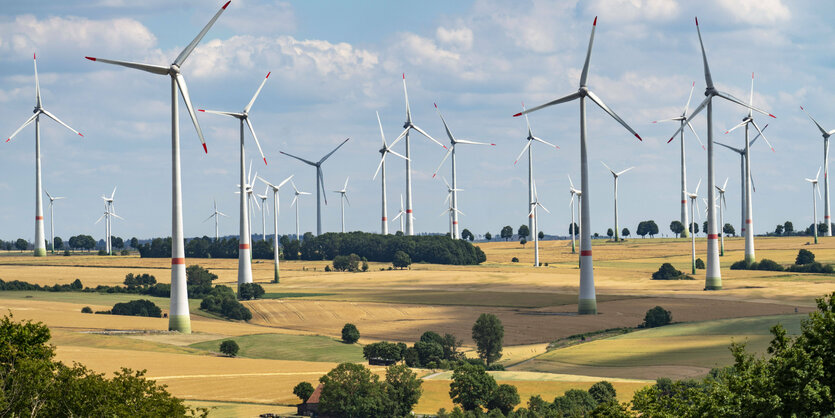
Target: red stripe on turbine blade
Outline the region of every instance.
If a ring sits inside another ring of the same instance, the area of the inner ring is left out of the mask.
[[[5,141],[6,143],[10,142],[11,138],[9,138]]]
[[[405,80],[405,73],[402,73],[403,80]]]
[[[514,160],[514,165],[517,164],[518,160],[516,160],[515,162]]]
[[[699,18],[695,17],[695,21],[697,26],[698,26],[698,19]]]
[[[205,112],[205,110],[203,109],[198,109],[199,112]]]
[[[583,256],[592,256],[592,251],[590,250],[581,250],[580,255]]]
[[[269,77],[271,73],[272,72],[268,72],[268,73],[265,78],[269,78]]]
[[[250,249],[250,244],[239,244],[239,249]]]
[[[769,116],[773,118],[776,118],[776,116],[773,116],[775,115],[769,113]]]
[[[96,61],[96,58],[87,56],[85,56],[85,58],[92,61]]]
[[[596,16],[593,23],[593,26],[596,26],[597,18],[597,16]]]
[[[265,165],[268,165],[267,162],[266,158],[263,158]]]
[[[36,53],[33,53],[33,60],[36,60]]]
[[[513,117],[517,117],[522,115],[521,111],[520,113],[514,114]]]
[[[718,234],[708,234],[708,239],[718,239]]]
[[[208,153],[207,149],[207,145],[205,143],[201,144],[203,145],[204,151],[207,154]]]
[[[642,139],[636,132],[635,136],[641,141],[642,141]]]
[[[171,260],[171,264],[174,265],[184,265],[185,263],[185,258],[172,258]]]
[[[433,174],[432,178],[435,178],[436,176],[436,174]]]
[[[669,143],[676,137],[672,137],[666,142]]]
[[[230,0],[226,2],[222,8],[223,9],[225,10],[227,7],[231,2],[231,0]]]
[[[85,136],[79,132],[78,135],[82,137]]]
[[[492,146],[493,146],[497,145],[494,143],[489,144]]]
[[[655,124],[656,123],[659,121],[652,121],[651,123]]]

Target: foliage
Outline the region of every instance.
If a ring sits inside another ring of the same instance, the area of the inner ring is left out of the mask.
[[[357,342],[360,338],[360,334],[356,326],[350,323],[346,323],[343,327],[341,333],[343,342],[348,344],[352,344]]]
[[[811,251],[804,249],[799,250],[799,251],[795,261],[795,264],[799,265],[810,264],[815,261],[815,255]]]
[[[523,224],[522,226],[521,224],[517,231],[517,235],[521,238],[530,236],[531,232],[527,224]]]
[[[552,407],[560,416],[582,416],[588,414],[596,407],[598,403],[592,395],[587,391],[579,389],[570,389],[561,396],[555,398]]]
[[[672,316],[671,312],[659,306],[657,306],[647,311],[645,317],[644,322],[638,327],[643,328],[652,328],[667,325],[672,322]]]
[[[406,252],[402,251],[397,251],[394,255],[392,262],[393,267],[401,269],[410,267],[412,261],[410,257]]]
[[[613,232],[612,228],[608,228],[606,233],[608,237],[612,238],[614,235],[614,230]]]
[[[519,245],[525,246],[527,242],[527,241],[525,238],[521,238],[519,242],[521,244]]]
[[[483,313],[478,318],[472,328],[472,339],[476,342],[478,354],[488,365],[501,358],[504,333],[504,329],[502,323],[495,315]]]
[[[111,314],[116,315],[134,316],[155,317],[162,317],[162,310],[149,300],[142,299],[140,300],[134,300],[127,302],[116,303],[111,310]]]
[[[349,255],[338,255],[333,258],[333,269],[337,271],[342,271],[355,272],[359,271],[360,257],[356,254],[352,253]]]
[[[453,372],[449,395],[453,402],[459,405],[465,410],[472,410],[487,406],[498,386],[495,380],[492,376],[488,375],[484,367],[465,362],[458,365]]]
[[[403,359],[403,356],[406,350],[406,345],[401,343],[394,343],[383,341],[365,345],[363,348],[363,355],[367,360],[378,359],[385,361],[398,362]]]
[[[388,398],[389,410],[390,414],[396,417],[400,417],[409,416],[413,408],[418,402],[422,393],[422,380],[405,365],[394,365],[387,368],[384,386],[384,390]]]
[[[232,289],[226,286],[221,285],[217,285],[201,300],[200,309],[205,311],[220,315],[229,319],[238,320],[243,320],[247,321],[252,318],[251,312],[237,300],[237,297]]]
[[[92,309],[88,306],[86,306],[81,309],[81,313],[93,313]]]
[[[698,269],[704,269],[706,268],[704,260],[700,259],[702,258],[697,258],[695,261],[695,268]]]
[[[688,231],[692,233],[693,234],[697,234],[701,231],[700,230],[698,223],[693,222],[692,221],[688,227]]]
[[[794,264],[789,266],[787,270],[791,272],[815,273],[822,274],[831,274],[835,271],[832,266],[828,264],[824,265],[817,262],[813,262],[813,263],[801,265]]]
[[[743,260],[739,260],[741,261],[734,262],[730,267],[731,270],[744,270],[748,269],[749,265],[748,261]]]
[[[500,237],[506,240],[507,242],[513,235],[513,229],[511,226],[507,225],[502,228],[500,232]]]
[[[788,221],[787,220],[784,224],[784,233],[787,235],[791,235],[794,231],[793,225],[792,222]]]
[[[736,232],[734,228],[730,223],[726,223],[722,228],[722,232],[726,235],[730,235],[735,236]]]
[[[403,365],[395,365],[387,368],[385,380],[380,382],[379,377],[364,366],[350,363],[342,363],[320,378],[322,388],[319,407],[319,411],[324,414],[341,417],[402,416],[409,415],[421,396],[421,381],[416,374]]]
[[[293,389],[293,394],[297,396],[303,402],[301,403],[306,403],[310,397],[315,391],[315,390],[311,383],[304,381],[306,382],[301,382],[296,385]]]
[[[190,298],[201,298],[208,294],[212,291],[212,282],[219,277],[198,265],[192,265],[187,267],[186,271],[187,285],[187,291]]]
[[[512,257],[511,262],[516,263],[520,262],[519,261],[518,257],[514,257],[516,256]]]
[[[47,285],[42,286],[37,284],[33,284],[23,281],[15,280],[7,282],[0,279],[0,291],[37,291],[60,292],[64,292],[79,291],[84,287],[79,279],[77,279],[70,284],[56,284],[51,286]]]
[[[784,270],[783,266],[779,264],[772,260],[763,258],[757,265],[757,270],[776,271],[782,271]]]
[[[593,397],[597,404],[609,402],[616,399],[616,391],[613,385],[607,381],[601,381],[596,383],[589,388],[588,393]]]
[[[656,223],[652,219],[647,221],[643,221],[639,223],[637,229],[636,233],[642,237],[643,239],[646,235],[650,235],[651,239],[655,235],[659,233],[659,229]]]
[[[569,223],[568,234],[571,235],[575,235],[579,234],[579,225],[578,227],[577,223],[571,223],[570,225]]]
[[[685,228],[683,224],[679,221],[675,220],[671,222],[670,227],[671,231],[675,234],[678,238],[682,232],[684,232]]]
[[[630,232],[628,228],[623,228],[623,230],[621,232],[621,236],[626,237],[628,237],[630,234]]]
[[[514,407],[520,403],[520,398],[516,387],[508,384],[501,384],[494,390],[486,406],[488,410],[498,410],[507,415],[512,411]]]
[[[253,243],[252,248],[252,259],[274,259],[274,250],[272,237],[268,240],[259,240]]]
[[[225,340],[220,343],[219,349],[221,353],[229,357],[235,357],[239,351],[239,345],[233,340]]]
[[[62,249],[64,244],[62,239],[60,238],[62,237],[54,237],[53,244],[53,249],[58,250]]]
[[[492,234],[490,232],[486,232],[484,235],[485,240],[490,241],[492,240]]]
[[[244,283],[239,286],[238,295],[237,295],[239,300],[247,300],[260,299],[265,293],[265,292],[262,286],[256,283]]]
[[[676,269],[672,264],[668,263],[664,263],[658,270],[652,274],[652,280],[692,280],[692,278],[686,275],[682,272]]]
[[[28,241],[22,238],[20,238],[15,241],[15,248],[22,252],[27,249],[29,245]]]
[[[470,230],[465,228],[461,233],[461,238],[466,240],[473,241],[475,237],[474,236]]]
[[[782,235],[784,230],[784,226],[781,224],[777,224],[774,233],[776,235]]]
[[[784,270],[783,266],[769,259],[763,259],[758,262],[748,262],[744,260],[741,260],[732,264],[730,269],[735,270],[752,270],[775,271],[782,271]],[[804,270],[801,266],[798,270]],[[800,267],[794,265],[790,267]],[[791,272],[793,270],[790,268]]]

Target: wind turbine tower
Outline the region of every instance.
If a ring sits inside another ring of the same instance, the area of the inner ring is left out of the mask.
[[[812,227],[814,235],[814,243],[817,244],[818,242],[817,213],[817,209],[815,195],[816,190],[819,198],[820,198],[820,191],[818,182],[819,176],[821,170],[820,167],[814,179],[805,178],[805,180],[811,183],[812,187],[813,207],[813,220]]]
[[[279,189],[292,179],[293,175],[291,175],[276,186],[259,177],[260,180],[266,184],[269,189],[272,189],[273,193],[274,209],[273,208],[274,222],[274,240],[273,244],[274,250],[274,282],[279,284],[279,250],[278,227],[279,203]]]
[[[387,202],[386,179],[386,166],[385,162],[386,156],[389,153],[404,159],[408,159],[406,157],[391,150],[391,146],[395,144],[387,145],[385,137],[380,119],[379,112],[376,112],[382,140],[382,147],[379,151],[381,158],[372,180],[376,179],[377,174],[381,172],[382,199],[381,197],[381,234],[385,235],[388,234]]]
[[[341,190],[332,191],[340,194],[341,212],[341,232],[345,234],[345,220],[344,205],[346,200],[350,206],[350,203],[347,196],[347,186],[349,178],[346,178],[345,184]]]
[[[529,213],[528,219],[529,223],[529,230],[534,231],[534,222],[533,217],[530,213],[533,209],[533,205],[530,203],[534,201],[533,168],[533,164],[532,159],[533,155],[531,146],[533,141],[539,142],[550,146],[559,149],[559,147],[533,135],[529,120],[527,114],[525,114],[525,118],[528,132],[525,145],[520,153],[514,162],[515,166],[527,150],[528,162],[528,199],[527,210]],[[525,110],[524,102],[522,102],[522,108]],[[574,249],[572,246],[572,253],[574,253]]]
[[[830,216],[830,204],[829,191],[828,168],[829,138],[832,134],[835,134],[835,130],[826,131],[807,111],[801,106],[801,108],[809,117],[820,131],[824,140],[824,162],[823,166],[824,180],[824,220],[827,225],[825,236],[832,236],[832,222]]]
[[[293,200],[291,206],[295,205],[296,235],[296,239],[301,242],[301,238],[299,224],[299,212],[300,196],[305,195],[310,195],[310,192],[305,192],[299,191],[293,181],[291,179],[291,184],[294,190],[295,195]]]
[[[64,197],[54,197],[49,194],[48,191],[44,191],[49,200],[50,219],[51,235],[51,243],[50,245],[51,251],[54,255],[55,247],[54,249],[55,244],[54,223],[54,201],[64,199]]]
[[[626,169],[619,172],[614,171],[601,161],[604,167],[613,175],[614,181],[614,241],[619,243],[618,207],[617,203],[618,191],[618,179],[620,176],[633,169],[635,167],[630,167]]]
[[[210,216],[203,221],[204,223],[213,218],[214,218],[215,222],[215,242],[219,242],[219,217],[222,216],[227,217],[229,216],[219,211],[217,207],[216,201],[214,201],[213,212]]]

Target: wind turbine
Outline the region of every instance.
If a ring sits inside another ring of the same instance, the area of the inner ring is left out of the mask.
[[[830,208],[829,190],[828,169],[829,137],[833,134],[835,134],[835,130],[826,131],[807,111],[801,106],[801,110],[805,112],[821,132],[824,140],[824,162],[823,166],[824,180],[824,202],[825,208],[824,219],[827,225],[826,236],[832,236],[832,226]]]
[[[616,114],[594,93],[587,86],[587,80],[597,18],[595,16],[587,53],[580,79],[578,91],[566,96],[516,114],[518,116],[528,113],[553,105],[579,99],[580,107],[580,117],[581,173],[581,189],[585,192],[580,196],[583,201],[581,217],[580,288],[578,306],[578,313],[583,314],[596,314],[597,312],[590,231],[591,229],[589,212],[590,208],[588,191],[589,187],[586,136],[586,113],[585,108],[586,98],[590,99],[636,137],[640,140],[640,136]]]
[[[333,191],[335,193],[340,193],[341,211],[341,232],[345,234],[345,225],[344,204],[346,200],[350,206],[350,203],[347,197],[347,186],[349,178],[350,177],[346,177],[345,183],[342,189]]]
[[[110,250],[111,246],[110,238],[112,233],[111,226],[111,218],[113,217],[124,220],[124,219],[115,213],[113,206],[105,202],[104,207],[104,212],[102,216],[94,223],[97,224],[103,219],[105,220],[105,232],[106,236],[105,243],[105,250],[109,256],[111,254]]]
[[[746,229],[744,223],[747,205],[747,199],[750,197],[745,188],[746,180],[746,165],[745,163],[746,159],[745,148],[736,148],[717,141],[715,143],[737,153],[740,157],[740,168],[741,172],[740,179],[740,185],[741,195],[740,200],[741,206],[740,229],[742,235]],[[752,141],[751,139],[749,146],[754,144],[760,136],[759,132]],[[752,192],[756,190],[753,178],[751,177]],[[765,125],[762,129],[763,133],[767,129],[768,125]]]
[[[412,204],[411,171],[410,146],[409,134],[412,128],[427,138],[445,148],[447,147],[442,144],[433,138],[418,126],[414,125],[412,121],[405,79],[405,73],[403,73],[403,80],[404,94],[406,106],[406,120],[403,126],[404,130],[395,140],[392,145],[402,138],[405,138],[405,145],[406,151],[405,153],[406,167],[406,230],[405,235],[414,235],[413,215]]]
[[[720,228],[720,256],[724,256],[724,211],[727,207],[725,197],[725,193],[727,185],[729,178],[726,178],[726,180],[721,188],[717,185],[718,186],[714,186],[719,194],[719,201],[717,206],[719,206]]]
[[[44,191],[49,200],[50,219],[51,229],[51,251],[54,255],[54,249],[55,244],[54,237],[54,201],[64,199],[64,197],[54,197],[49,194],[48,191]]]
[[[381,214],[381,234],[385,235],[388,234],[387,203],[386,184],[385,177],[386,169],[385,161],[386,155],[390,153],[401,158],[408,160],[406,157],[391,150],[391,146],[387,144],[380,119],[379,112],[376,112],[382,140],[382,148],[378,151],[381,155],[381,159],[376,171],[372,179],[376,179],[378,173],[382,174],[381,180],[382,186],[382,197],[381,201],[382,205]]]
[[[400,200],[400,209],[398,213],[391,221],[400,220],[400,232],[404,234],[405,234],[404,224],[405,212],[403,204],[403,198],[401,193]]]
[[[614,180],[614,238],[615,242],[619,242],[618,216],[617,201],[617,197],[618,195],[617,190],[618,179],[620,176],[633,169],[635,167],[630,167],[626,169],[619,172],[614,171],[601,161],[604,167],[608,169],[613,176]]]
[[[773,117],[775,117],[769,113],[749,105],[727,93],[719,91],[715,88],[709,68],[697,18],[695,19],[696,25],[700,43],[703,60],[706,85],[705,93],[706,97],[702,103],[695,109],[685,122],[689,122],[702,110],[707,106],[707,139],[708,169],[707,190],[714,190],[715,186],[713,152],[713,121],[712,98],[718,97]],[[714,193],[708,193],[709,206],[708,217],[707,246],[707,256],[705,290],[722,290],[722,284],[719,260],[718,238],[716,221]],[[668,142],[672,141],[683,128],[683,124],[672,136]]]
[[[681,203],[681,221],[682,225],[689,225],[686,203],[687,195],[683,192],[686,188],[686,167],[685,150],[684,131],[683,128],[680,133],[681,175],[681,186],[682,190]],[[684,125],[688,126],[704,150],[705,148],[692,125],[687,120],[687,114],[695,86],[695,80],[691,87],[691,91],[687,102],[681,115],[676,117],[662,120],[654,121],[652,123],[671,121],[679,121],[682,128]],[[682,235],[685,239],[689,234],[689,230],[685,228]]]
[[[691,232],[691,260],[692,274],[696,274],[695,251],[695,237],[696,233],[694,232],[696,227],[695,221],[695,217],[698,213],[695,210],[695,202],[698,196],[698,191],[700,187],[701,178],[698,183],[694,193],[688,193],[685,189],[685,194],[690,198],[691,214],[691,224],[689,228]]]
[[[751,192],[751,163],[749,135],[749,125],[753,126],[768,144],[774,153],[774,149],[768,141],[754,120],[752,111],[750,106],[753,106],[753,99],[754,73],[752,73],[748,113],[746,117],[741,120],[743,121],[725,132],[726,134],[740,127],[745,126],[745,151],[746,155],[745,162],[745,168],[746,174],[745,178],[746,202],[744,227],[743,232],[745,236],[745,261],[750,264],[755,261],[755,255],[753,225],[753,209]]]
[[[105,244],[105,250],[108,255],[112,255],[112,244],[111,240],[112,232],[112,227],[111,220],[110,216],[106,216],[106,230],[107,236]],[[114,187],[113,191],[109,197],[102,195],[101,197],[105,204],[105,208],[106,213],[115,215],[114,202],[115,192],[117,187]]]
[[[188,303],[185,265],[182,208],[181,172],[179,138],[178,90],[185,104],[204,149],[207,154],[206,144],[192,105],[184,77],[181,73],[181,66],[229,4],[231,0],[226,2],[201,31],[178,56],[169,67],[88,57],[89,60],[118,65],[140,70],[159,75],[168,75],[171,79],[171,113],[172,135],[172,266],[169,323],[169,329],[185,333],[191,333],[191,328]]]
[[[239,155],[240,159],[239,164],[240,171],[239,176],[240,180],[239,189],[239,249],[238,272],[238,286],[247,283],[252,283],[251,260],[251,206],[249,202],[250,193],[246,190],[247,184],[251,185],[253,179],[246,179],[245,164],[246,155],[245,148],[244,126],[246,123],[265,165],[268,165],[249,117],[249,112],[269,77],[270,71],[266,76],[248,103],[241,112],[230,112],[200,109],[200,112],[229,116],[238,119],[239,123],[240,139]],[[250,176],[251,174],[251,162],[250,164]]]
[[[274,216],[274,241],[273,245],[274,249],[274,282],[279,284],[279,252],[278,229],[279,201],[279,196],[278,196],[280,188],[293,178],[293,174],[277,185],[273,185],[262,178],[258,177],[262,182],[266,184],[268,188],[272,189],[273,193],[274,208],[273,212]]]
[[[575,226],[575,210],[574,212],[575,194],[577,197],[577,205],[580,206],[580,198],[583,192],[575,188],[569,174],[568,178],[570,185],[569,189],[571,197],[569,206],[571,207],[572,219],[570,227],[571,231],[572,239],[572,254],[576,253],[575,238],[577,232]]]
[[[559,150],[559,147],[533,135],[527,114],[525,114],[525,118],[528,130],[527,141],[522,150],[514,162],[514,166],[521,159],[526,150],[528,154],[528,200],[527,211],[533,210],[533,206],[529,203],[534,201],[533,170],[532,153],[532,149],[531,145],[533,141],[537,141],[555,148]],[[533,215],[528,215],[529,225],[529,230],[533,230]],[[525,110],[524,102],[522,102],[522,108]]]
[[[229,217],[227,215],[219,211],[218,212],[216,201],[215,199],[213,208],[214,208],[212,215],[211,215],[203,221],[204,223],[213,218],[214,218],[215,222],[215,242],[219,242],[219,216]]]
[[[444,201],[444,202],[448,204],[448,208],[439,215],[442,216],[448,213],[449,219],[450,237],[453,237],[454,225],[454,220],[458,217],[453,215],[459,214],[464,215],[464,213],[457,209],[458,208],[453,207],[452,200],[453,195],[458,191],[464,191],[460,189],[454,189],[450,187],[445,178],[444,177],[444,182],[447,188],[447,196]]]
[[[263,195],[254,195],[261,200],[260,208],[262,215],[262,240],[266,241],[266,225],[265,227],[266,220],[265,216],[269,211],[268,207],[266,204],[266,200],[268,199],[268,195],[269,187],[267,186]]]
[[[534,266],[539,268],[540,264],[539,259],[538,232],[538,218],[537,207],[541,208],[550,214],[550,211],[539,201],[537,191],[534,183],[534,199],[531,203],[532,209],[530,213],[529,212],[529,217],[532,217],[534,229],[531,230],[534,238],[535,256],[535,261]]]
[[[317,235],[322,235],[321,212],[321,199],[324,199],[325,204],[327,204],[327,200],[325,194],[325,190],[323,178],[323,172],[321,166],[325,161],[351,138],[348,138],[343,141],[334,149],[323,157],[317,162],[310,161],[282,151],[280,153],[296,159],[316,168],[317,210]]]
[[[813,179],[806,178],[805,181],[812,183],[813,209],[813,220],[812,227],[814,235],[814,241],[816,245],[818,242],[817,213],[817,209],[815,195],[815,191],[817,190],[818,197],[820,198],[820,191],[818,183],[819,175],[821,170],[820,166],[815,178]]]
[[[33,54],[36,94],[36,104],[34,108],[33,113],[19,128],[10,135],[6,141],[7,143],[34,120],[35,124],[35,169],[36,173],[35,186],[35,192],[36,196],[35,203],[35,225],[34,256],[39,257],[46,256],[45,237],[43,220],[42,199],[42,183],[41,164],[40,141],[40,116],[44,115],[82,137],[83,135],[69,126],[43,107],[40,91],[37,68],[36,55]]]
[[[299,191],[293,181],[291,179],[291,184],[294,190],[295,194],[294,198],[291,204],[291,206],[295,205],[296,213],[296,239],[301,241],[301,238],[299,228],[299,201],[301,195],[310,195],[310,192],[303,192]]]

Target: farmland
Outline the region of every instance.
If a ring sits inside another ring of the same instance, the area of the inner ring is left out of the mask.
[[[727,239],[722,265],[724,291],[703,292],[703,270],[691,281],[650,281],[649,276],[665,261],[687,272],[689,265],[689,240],[635,239],[618,244],[594,240],[595,274],[599,315],[576,316],[579,268],[568,241],[541,242],[542,268],[532,268],[532,248],[515,242],[481,243],[488,261],[478,266],[413,265],[410,270],[390,271],[384,263],[371,263],[368,272],[350,273],[324,272],[326,261],[284,261],[280,284],[272,283],[272,262],[253,262],[253,278],[265,288],[268,298],[244,302],[254,314],[250,322],[227,321],[198,311],[199,300],[190,300],[193,335],[167,333],[167,319],[81,314],[82,306],[104,311],[117,302],[148,298],[167,311],[168,299],[134,295],[69,292],[0,292],[0,308],[17,318],[41,321],[50,327],[60,361],[82,363],[100,372],[112,372],[122,367],[148,370],[148,375],[194,405],[214,407],[216,416],[255,415],[260,412],[290,412],[297,400],[291,388],[301,380],[313,382],[340,362],[362,362],[361,346],[339,343],[340,330],[347,321],[356,324],[361,333],[360,345],[382,340],[412,343],[426,330],[452,334],[463,341],[465,351],[474,349],[469,330],[479,314],[495,313],[505,326],[505,372],[494,372],[498,382],[516,385],[524,402],[535,393],[548,400],[571,388],[586,388],[602,378],[613,382],[622,401],[657,377],[699,377],[713,367],[730,364],[729,343],[744,342],[755,352],[764,352],[772,324],[781,323],[796,334],[800,319],[813,308],[815,298],[835,290],[834,276],[780,272],[729,270],[730,263],[742,259],[743,240]],[[127,273],[149,273],[165,284],[169,279],[169,260],[122,256],[104,257],[89,255],[55,256],[39,259],[9,252],[0,256],[0,278],[47,285],[69,283],[78,277],[86,287],[121,284]],[[808,246],[806,237],[757,238],[757,256],[790,265],[800,248],[812,249],[821,263],[835,263],[835,241],[823,238],[818,246]],[[642,320],[646,311],[656,305],[672,311],[674,325],[655,329],[639,330],[548,349],[549,343],[610,328],[635,328]],[[448,395],[450,374],[425,370],[424,394],[415,412],[428,413],[452,406]],[[216,284],[235,284],[236,260],[218,259],[187,260],[187,264],[199,264],[219,276]],[[238,359],[217,355],[220,340],[235,339],[241,347]]]

